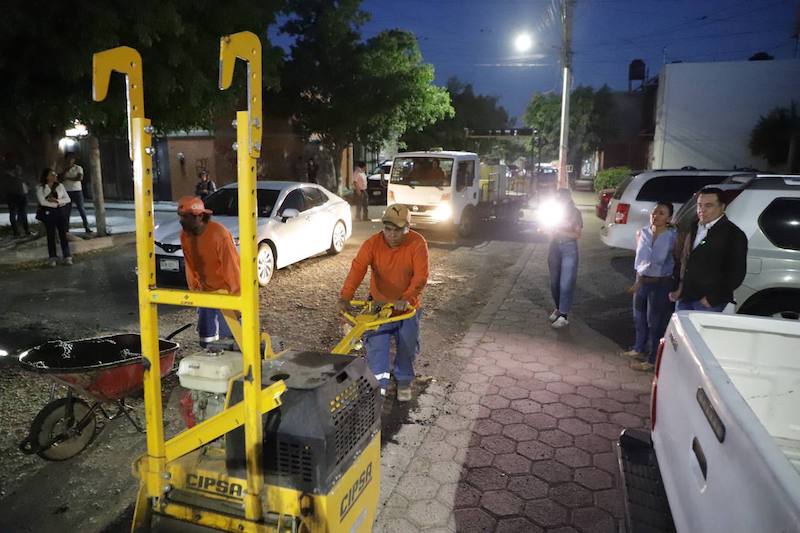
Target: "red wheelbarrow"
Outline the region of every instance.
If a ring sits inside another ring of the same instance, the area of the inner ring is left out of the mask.
[[[142,389],[146,361],[141,356],[141,337],[137,334],[116,334],[91,338],[67,341],[58,340],[50,341],[25,351],[19,356],[19,363],[25,370],[46,375],[54,381],[67,387],[67,396],[52,401],[44,406],[32,422],[28,437],[20,444],[20,450],[27,454],[35,453],[46,460],[61,461],[80,454],[97,434],[97,412],[110,421],[123,414],[140,433],[145,431],[124,398]],[[160,373],[164,378],[172,369],[179,344],[168,340],[191,325],[187,324],[169,335],[166,339],[159,339]],[[117,405],[117,413],[109,414],[102,405],[107,403]],[[74,396],[73,391],[92,400],[91,404],[84,399]]]

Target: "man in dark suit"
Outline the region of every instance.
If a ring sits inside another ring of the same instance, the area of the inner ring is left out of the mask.
[[[697,198],[698,221],[692,225],[683,247],[680,284],[678,289],[670,294],[670,299],[677,302],[676,310],[697,310],[721,312],[729,302],[733,302],[733,291],[741,285],[746,273],[747,239],[744,233],[724,215],[725,205],[721,190],[717,188],[705,188]]]

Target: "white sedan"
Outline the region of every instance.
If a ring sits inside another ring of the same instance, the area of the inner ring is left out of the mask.
[[[257,236],[258,241],[257,272],[259,285],[266,287],[275,270],[324,252],[335,254],[341,252],[352,233],[352,221],[350,207],[346,201],[322,187],[314,184],[293,182],[260,181],[256,184],[258,209]],[[181,227],[177,215],[174,220],[160,224],[155,228],[156,270],[159,284],[185,284],[184,262],[180,244]],[[221,188],[206,198],[205,206],[213,212],[212,219],[222,224],[233,234],[238,247],[238,186],[234,183]]]

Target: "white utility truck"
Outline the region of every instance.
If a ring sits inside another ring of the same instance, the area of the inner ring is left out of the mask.
[[[800,530],[800,325],[797,321],[705,312],[675,312],[659,349],[652,389],[650,433],[627,429],[622,432],[617,450],[623,478],[628,531],[732,532],[795,532]]]
[[[403,204],[409,207],[413,226],[455,228],[461,236],[471,235],[479,221],[493,219],[517,221],[526,202],[525,181],[511,179],[505,165],[482,163],[477,153],[433,150],[429,151],[401,153],[394,158],[388,190],[387,204]]]

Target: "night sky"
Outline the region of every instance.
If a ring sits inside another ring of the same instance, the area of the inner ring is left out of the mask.
[[[791,59],[795,54],[794,29],[799,0],[577,0],[574,11],[573,39],[575,84],[599,87],[605,83],[615,89],[627,89],[628,62],[637,58],[644,60],[650,76],[657,75],[664,61],[704,62],[748,59],[755,52],[764,51],[779,59]],[[496,96],[520,126],[526,104],[534,92],[561,91],[559,58],[561,33],[556,0],[365,0],[362,7],[373,16],[364,29],[366,38],[390,27],[408,30],[416,34],[425,61],[435,66],[437,84],[444,85],[451,75],[472,84],[477,93]],[[522,30],[533,33],[534,47],[524,58],[513,49],[513,37]]]

